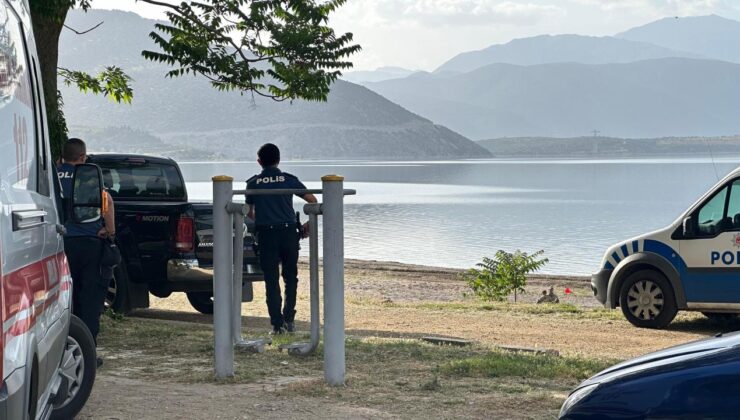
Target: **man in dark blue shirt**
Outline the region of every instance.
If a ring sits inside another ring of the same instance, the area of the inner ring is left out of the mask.
[[[246,201],[249,206],[248,217],[255,220],[259,250],[260,263],[264,274],[266,289],[266,299],[274,335],[285,331],[294,332],[295,309],[297,290],[297,266],[299,246],[299,228],[296,223],[292,195],[247,195]],[[258,152],[258,162],[264,170],[247,181],[247,189],[306,189],[305,185],[296,177],[279,169],[280,152],[277,146],[269,143],[262,146]],[[281,312],[282,297],[279,282],[279,266],[282,262],[282,273],[285,284],[285,301]],[[295,194],[309,203],[317,203],[316,197],[311,194]],[[303,235],[307,230],[307,223],[302,230]]]
[[[99,330],[99,320],[104,304],[105,297],[108,290],[108,280],[101,275],[101,258],[103,253],[104,239],[113,238],[115,234],[115,225],[113,201],[108,192],[103,191],[103,198],[104,202],[102,220],[89,223],[79,223],[69,220],[65,223],[64,249],[68,260],[73,281],[73,313],[85,323],[96,341]],[[66,141],[62,151],[63,163],[57,168],[64,198],[70,200],[72,195],[75,166],[86,163],[87,158],[85,142],[79,139],[73,138]],[[102,360],[97,358],[98,365],[102,364]]]

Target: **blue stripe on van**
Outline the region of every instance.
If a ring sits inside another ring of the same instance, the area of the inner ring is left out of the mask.
[[[621,261],[621,258],[619,256],[616,251],[611,255],[611,256],[618,265]]]
[[[622,254],[623,254],[625,258],[631,254],[628,251],[627,244],[623,244],[621,247]]]
[[[637,253],[639,248],[639,242],[636,240],[632,242],[632,249],[633,253]]]

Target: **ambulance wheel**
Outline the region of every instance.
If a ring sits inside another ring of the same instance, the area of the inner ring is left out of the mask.
[[[187,292],[186,294],[189,301],[192,307],[202,314],[210,315],[214,312],[212,292]]]
[[[624,315],[629,322],[638,327],[645,328],[664,328],[676,317],[677,307],[673,290],[667,279],[659,272],[652,270],[641,270],[632,274],[623,281],[620,291],[620,306]]]
[[[701,313],[712,321],[724,322],[728,322],[734,320],[738,317],[738,313],[732,313],[712,312],[703,312]]]
[[[73,314],[70,319],[70,326],[65,349],[62,358],[59,373],[64,379],[62,383],[66,388],[66,396],[63,401],[54,405],[51,420],[73,419],[81,410],[90,396],[96,376],[96,351],[94,339],[85,324]]]

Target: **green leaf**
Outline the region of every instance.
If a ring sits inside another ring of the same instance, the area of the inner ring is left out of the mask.
[[[130,85],[132,79],[127,75],[119,67],[113,66],[108,66],[96,76],[80,71],[75,71],[64,68],[59,68],[58,73],[62,80],[67,86],[74,85],[78,87],[81,91],[86,93],[101,94],[118,103],[131,103],[133,99],[133,90]]]
[[[177,77],[191,73],[207,77],[216,89],[252,92],[277,100],[305,99],[311,101],[326,101],[331,85],[342,75],[341,71],[352,67],[349,57],[362,49],[354,43],[352,33],[337,35],[328,23],[331,14],[344,4],[345,0],[318,1],[314,0],[212,0],[207,1],[186,1],[170,8],[166,14],[169,22],[155,25],[155,31],[149,35],[160,51],[147,50],[142,53],[145,58],[178,67],[167,73],[167,77]]]

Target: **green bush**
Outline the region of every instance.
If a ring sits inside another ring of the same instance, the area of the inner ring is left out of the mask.
[[[543,249],[530,255],[517,249],[513,254],[499,249],[493,258],[484,257],[482,262],[475,268],[469,270],[463,274],[463,279],[469,284],[476,296],[486,301],[505,301],[512,292],[514,293],[514,301],[516,302],[518,292],[523,292],[526,285],[527,274],[543,267],[549,260],[545,258],[540,258],[544,253]]]

